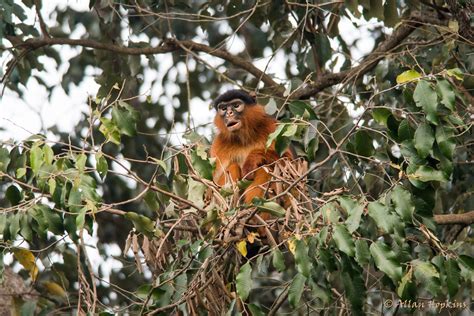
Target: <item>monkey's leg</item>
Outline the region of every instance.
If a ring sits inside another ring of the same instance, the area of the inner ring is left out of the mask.
[[[262,168],[258,168],[254,173],[255,175],[254,180],[244,193],[244,200],[247,205],[256,197],[263,197],[271,179],[271,175]],[[264,237],[267,235],[267,231],[265,227],[261,226],[262,224],[263,224],[254,219],[251,219],[250,223],[260,226],[257,229],[258,234],[262,237]],[[262,220],[265,221],[271,218],[271,214],[266,212],[262,212],[258,214]]]
[[[266,185],[270,181],[271,177],[263,168],[258,168],[255,172],[254,180],[246,190],[244,194],[244,201],[246,204],[250,204],[255,197],[263,197],[266,189]]]

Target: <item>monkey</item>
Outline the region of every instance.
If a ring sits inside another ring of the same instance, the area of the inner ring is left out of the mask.
[[[264,197],[266,186],[271,179],[270,175],[262,166],[273,163],[282,157],[294,159],[294,155],[290,149],[286,150],[281,156],[276,152],[274,142],[267,148],[266,143],[270,134],[276,130],[277,120],[266,113],[263,105],[258,104],[255,97],[242,90],[230,90],[218,96],[214,101],[213,105],[217,112],[214,121],[218,133],[211,145],[210,156],[216,158],[216,167],[213,174],[213,179],[215,183],[222,186],[228,183],[234,183],[244,178],[252,181],[243,194],[245,204],[250,204],[255,197]],[[265,212],[261,217],[266,220],[271,216]]]

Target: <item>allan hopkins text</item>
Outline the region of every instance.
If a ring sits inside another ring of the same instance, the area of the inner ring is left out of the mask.
[[[402,308],[427,309],[426,308],[432,309],[433,308],[438,310],[449,309],[465,309],[469,306],[466,302],[458,301],[440,301],[432,300],[422,301],[402,300],[398,301],[386,300],[383,305],[388,308],[395,306],[398,306]]]

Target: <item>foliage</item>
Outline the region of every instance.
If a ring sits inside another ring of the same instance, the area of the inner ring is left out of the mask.
[[[32,292],[15,294],[13,308],[16,312],[48,314],[60,311],[108,315],[117,312],[161,314],[233,314],[318,313],[340,312],[359,314],[399,311],[412,312],[416,306],[405,302],[451,302],[456,310],[468,309],[474,265],[471,230],[473,205],[472,132],[473,77],[472,40],[468,32],[460,31],[459,12],[472,13],[471,1],[443,4],[439,1],[168,1],[90,1],[89,11],[79,11],[68,5],[57,8],[47,20],[42,16],[41,1],[2,1],[0,24],[2,58],[9,58],[2,75],[5,88],[23,98],[28,81],[35,80],[51,94],[57,89],[69,90],[83,81],[89,68],[97,69],[98,94],[87,101],[89,109],[75,128],[76,134],[67,135],[54,128],[22,141],[2,141],[0,151],[0,231],[4,270],[17,270]],[[197,133],[188,114],[194,99],[208,101],[219,93],[223,83],[257,91],[260,102],[266,104],[268,112],[278,116],[282,124],[268,138],[281,153],[291,144],[303,160],[270,169],[281,182],[275,194],[246,206],[239,202],[241,189],[249,184],[242,180],[237,187],[218,187],[211,181],[213,162],[208,155],[209,141]],[[361,30],[368,19],[374,22],[368,30],[375,47],[359,61],[358,41],[343,34],[348,21]],[[68,66],[59,88],[47,86],[45,62]],[[175,123],[186,123],[185,146],[176,146],[161,135],[170,131]],[[272,215],[264,234],[255,228],[261,211]],[[78,48],[76,56],[66,61],[60,53],[64,44]],[[158,69],[161,75],[152,78],[151,86],[145,87],[149,69]],[[233,40],[246,44],[239,52],[229,52]],[[437,314],[441,309],[427,303],[423,311]],[[143,95],[144,89],[159,90],[159,97]],[[172,56],[173,65],[166,67],[163,56]],[[277,77],[272,67],[281,67],[284,78]],[[121,257],[113,255],[113,244],[121,248]],[[264,59],[270,67],[256,67]],[[120,268],[110,268],[109,262],[119,263]],[[278,57],[278,66],[270,63]]]

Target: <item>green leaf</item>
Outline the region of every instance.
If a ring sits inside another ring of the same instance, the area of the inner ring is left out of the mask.
[[[261,309],[258,305],[254,304],[248,304],[248,306],[247,306],[251,313],[249,313],[253,316],[264,316],[266,315]]]
[[[317,54],[319,64],[323,69],[325,64],[332,56],[332,51],[330,43],[328,37],[321,32],[314,35]]]
[[[336,224],[340,222],[341,213],[338,210],[338,206],[336,202],[332,201],[324,205],[320,208],[320,211],[323,217],[324,222],[326,222]]]
[[[414,273],[416,280],[420,282],[424,286],[426,290],[434,296],[438,295],[441,289],[441,286],[439,278],[439,273],[436,269],[434,265],[429,262],[425,262],[420,260],[414,260],[412,263],[414,267]]]
[[[155,224],[152,220],[147,217],[134,212],[126,212],[125,217],[132,221],[133,224],[136,230],[141,233],[149,237],[152,237],[155,230]]]
[[[353,257],[355,254],[355,249],[354,242],[351,235],[350,234],[347,229],[344,225],[336,225],[334,228],[333,238],[335,242],[338,249],[347,254],[348,256]]]
[[[285,136],[281,135],[282,136],[277,137],[275,143],[275,151],[281,156],[288,148],[291,142],[291,139]]]
[[[27,172],[26,168],[20,168],[16,170],[16,174],[17,178],[21,178],[26,175],[26,170]],[[1,165],[1,161],[0,163]]]
[[[421,123],[417,129],[414,136],[414,145],[418,153],[421,158],[426,158],[429,154],[432,149],[434,142],[435,138],[432,129],[430,125],[426,123]]]
[[[438,122],[437,111],[438,98],[437,94],[428,82],[424,80],[420,80],[417,85],[414,92],[413,97],[418,107],[422,107],[426,114],[426,119],[430,122],[437,126]]]
[[[206,185],[198,181],[196,181],[190,178],[189,180],[188,178],[188,198],[189,200],[194,202],[194,204],[200,207],[204,207],[205,203],[203,199],[207,188]]]
[[[52,149],[49,145],[45,144],[43,147],[44,160],[47,165],[51,165],[53,163],[54,157],[54,153]]]
[[[454,134],[453,129],[444,126],[438,125],[436,128],[435,138],[439,148],[442,154],[446,157],[451,160],[453,157],[454,152],[456,145],[454,138]]]
[[[45,205],[41,205],[36,207],[40,210],[43,217],[47,225],[48,229],[48,230],[57,235],[61,235],[64,233],[64,229],[63,222],[61,216],[61,215],[54,211],[49,207]]]
[[[391,195],[391,199],[395,206],[396,211],[405,222],[411,222],[415,208],[412,198],[411,194],[401,186],[398,185],[392,190]]]
[[[387,130],[389,137],[390,137],[396,140],[398,139],[398,133],[400,122],[392,115],[390,115],[387,119]]]
[[[464,73],[458,68],[455,68],[447,70],[447,75],[455,78],[460,81],[462,81],[464,76]]]
[[[80,230],[84,228],[85,221],[85,217],[87,212],[87,207],[83,207],[79,212],[76,218],[76,227],[79,231]]]
[[[162,159],[157,159],[153,157],[150,157],[152,161],[162,168],[165,173],[167,173],[169,172],[168,167],[165,161],[161,160]],[[208,156],[204,157],[203,158],[200,154],[201,158],[206,159],[207,157]]]
[[[387,245],[380,241],[377,241],[370,246],[370,252],[378,269],[385,273],[389,277],[391,278],[394,284],[398,284],[398,282],[401,278],[402,272],[402,268],[400,264],[397,259],[397,256]]]
[[[370,254],[368,245],[366,240],[360,239],[359,239],[355,241],[355,258],[357,262],[358,262],[360,266],[364,266],[368,264],[370,261]]]
[[[272,216],[280,218],[285,216],[286,212],[286,210],[279,204],[275,202],[271,201],[269,202],[265,202],[261,205],[257,205],[258,209],[267,213],[271,214]]]
[[[10,160],[9,151],[5,148],[0,148],[0,171],[2,172],[6,172],[7,170],[8,164],[9,166]]]
[[[431,167],[427,166],[419,166],[413,174],[408,175],[409,179],[414,179],[423,182],[436,181],[443,182],[447,182],[448,180],[445,175],[442,171],[436,170]]]
[[[283,131],[286,127],[286,124],[282,123],[277,126],[276,130],[269,135],[266,144],[266,148],[269,148],[276,139]]]
[[[455,94],[452,87],[448,81],[444,79],[438,79],[437,82],[437,86],[436,86],[438,93],[441,97],[441,103],[443,103],[446,107],[452,111],[454,111],[455,98]]]
[[[146,204],[149,208],[151,210],[154,212],[158,211],[160,206],[159,206],[157,194],[156,192],[150,190],[145,193],[144,200]]]
[[[43,158],[44,154],[38,143],[37,143],[31,148],[30,153],[30,165],[32,170],[35,175],[37,175],[44,161]]]
[[[101,154],[103,153],[98,153],[96,156],[96,169],[99,174],[103,180],[106,176],[108,171],[108,164],[106,158]]]
[[[393,232],[395,227],[399,221],[399,217],[391,213],[388,206],[384,205],[379,202],[370,202],[368,205],[368,215],[375,220],[377,226],[383,230],[384,232],[389,233]]]
[[[341,257],[342,268],[342,272],[337,278],[343,283],[345,292],[345,296],[350,303],[351,311],[353,315],[364,315],[363,311],[364,301],[366,289],[364,284],[364,280],[362,276],[362,270],[358,269],[353,265],[352,260],[350,260],[346,257]]]
[[[199,174],[202,177],[206,179],[211,180],[212,178],[212,166],[209,160],[208,159],[204,159],[199,155],[197,150],[195,150],[191,152],[191,162],[194,168]]]
[[[7,226],[9,230],[10,238],[10,240],[15,240],[19,231],[20,231],[20,219],[21,215],[22,214],[18,213],[14,215],[9,217],[8,225]]]
[[[310,277],[311,267],[310,259],[308,255],[308,248],[304,240],[296,240],[295,242],[296,246],[294,255],[295,257],[295,261],[298,272],[307,277]]]
[[[296,134],[298,129],[298,125],[294,124],[291,124],[290,126],[289,124],[287,128],[282,135],[282,137],[292,137]]]
[[[400,283],[397,288],[397,293],[399,297],[406,300],[410,299],[414,299],[416,296],[416,286],[414,281],[413,280],[413,274],[411,270],[403,276]]]
[[[364,205],[347,197],[340,197],[339,201],[342,207],[346,212],[349,215],[345,222],[345,223],[350,234],[357,230],[360,224],[362,213],[363,215]]]
[[[56,188],[56,182],[54,178],[49,178],[48,183],[49,192],[51,196],[53,196],[55,192]]]
[[[411,81],[416,79],[421,78],[421,74],[414,70],[407,70],[396,77],[396,80],[397,84],[402,84],[406,82]]]
[[[12,206],[15,206],[19,204],[22,199],[22,196],[20,190],[14,185],[10,185],[7,189],[5,193],[5,194],[7,198],[10,202]]]
[[[252,272],[252,268],[251,267],[250,262],[248,262],[242,266],[239,271],[239,272],[236,277],[236,288],[238,296],[244,301],[247,300],[253,285],[253,281],[251,277]]]
[[[25,239],[26,240],[30,242],[33,240],[33,235],[32,226],[30,221],[30,217],[25,213],[24,213],[20,215],[20,233]]]
[[[368,132],[359,130],[356,134],[355,137],[355,145],[356,153],[362,156],[369,157],[373,155],[374,153],[374,148],[372,140],[372,138]]]
[[[106,138],[108,142],[109,141],[116,144],[116,145],[120,145],[120,141],[121,139],[119,131],[117,127],[113,121],[104,117],[101,117],[100,120],[102,124],[100,125],[99,130]]]
[[[275,248],[272,252],[272,263],[275,268],[280,272],[282,272],[286,269],[284,257],[282,252],[277,248]]]
[[[389,109],[383,108],[375,108],[371,113],[372,116],[375,121],[379,124],[385,126],[387,126],[387,120],[390,115],[392,115],[392,113]]]
[[[414,132],[409,123],[407,119],[403,119],[400,123],[398,129],[398,139],[401,143],[402,142],[406,140],[413,139],[414,135]]]
[[[112,110],[112,119],[115,124],[122,135],[123,134],[129,136],[134,136],[136,133],[136,115],[131,110],[120,108],[122,107],[115,106]]]
[[[459,266],[461,269],[461,275],[465,281],[470,282],[472,282],[472,277],[474,270],[474,258],[470,256],[466,255],[459,255],[458,262]]]
[[[74,187],[70,190],[68,199],[67,204],[72,212],[79,212],[79,211],[82,207],[82,192],[77,189],[77,188]],[[66,186],[63,187],[66,188]]]
[[[294,308],[297,308],[302,296],[307,278],[302,274],[298,273],[293,279],[288,291],[288,297],[290,305]]]
[[[87,161],[87,156],[85,154],[81,154],[76,157],[76,167],[79,171],[80,173],[84,173],[86,161]]]
[[[460,269],[456,260],[452,258],[450,258],[445,261],[446,281],[448,289],[448,293],[451,298],[455,297],[459,289],[461,283],[460,270]]]
[[[314,110],[310,105],[305,102],[301,101],[294,101],[288,104],[288,106],[290,111],[294,116],[303,117],[304,117],[306,112],[309,116],[309,120],[315,120],[317,119],[317,115],[315,114]]]
[[[459,258],[459,262],[468,269],[473,272],[474,272],[474,258],[470,256],[466,255],[460,255]]]

